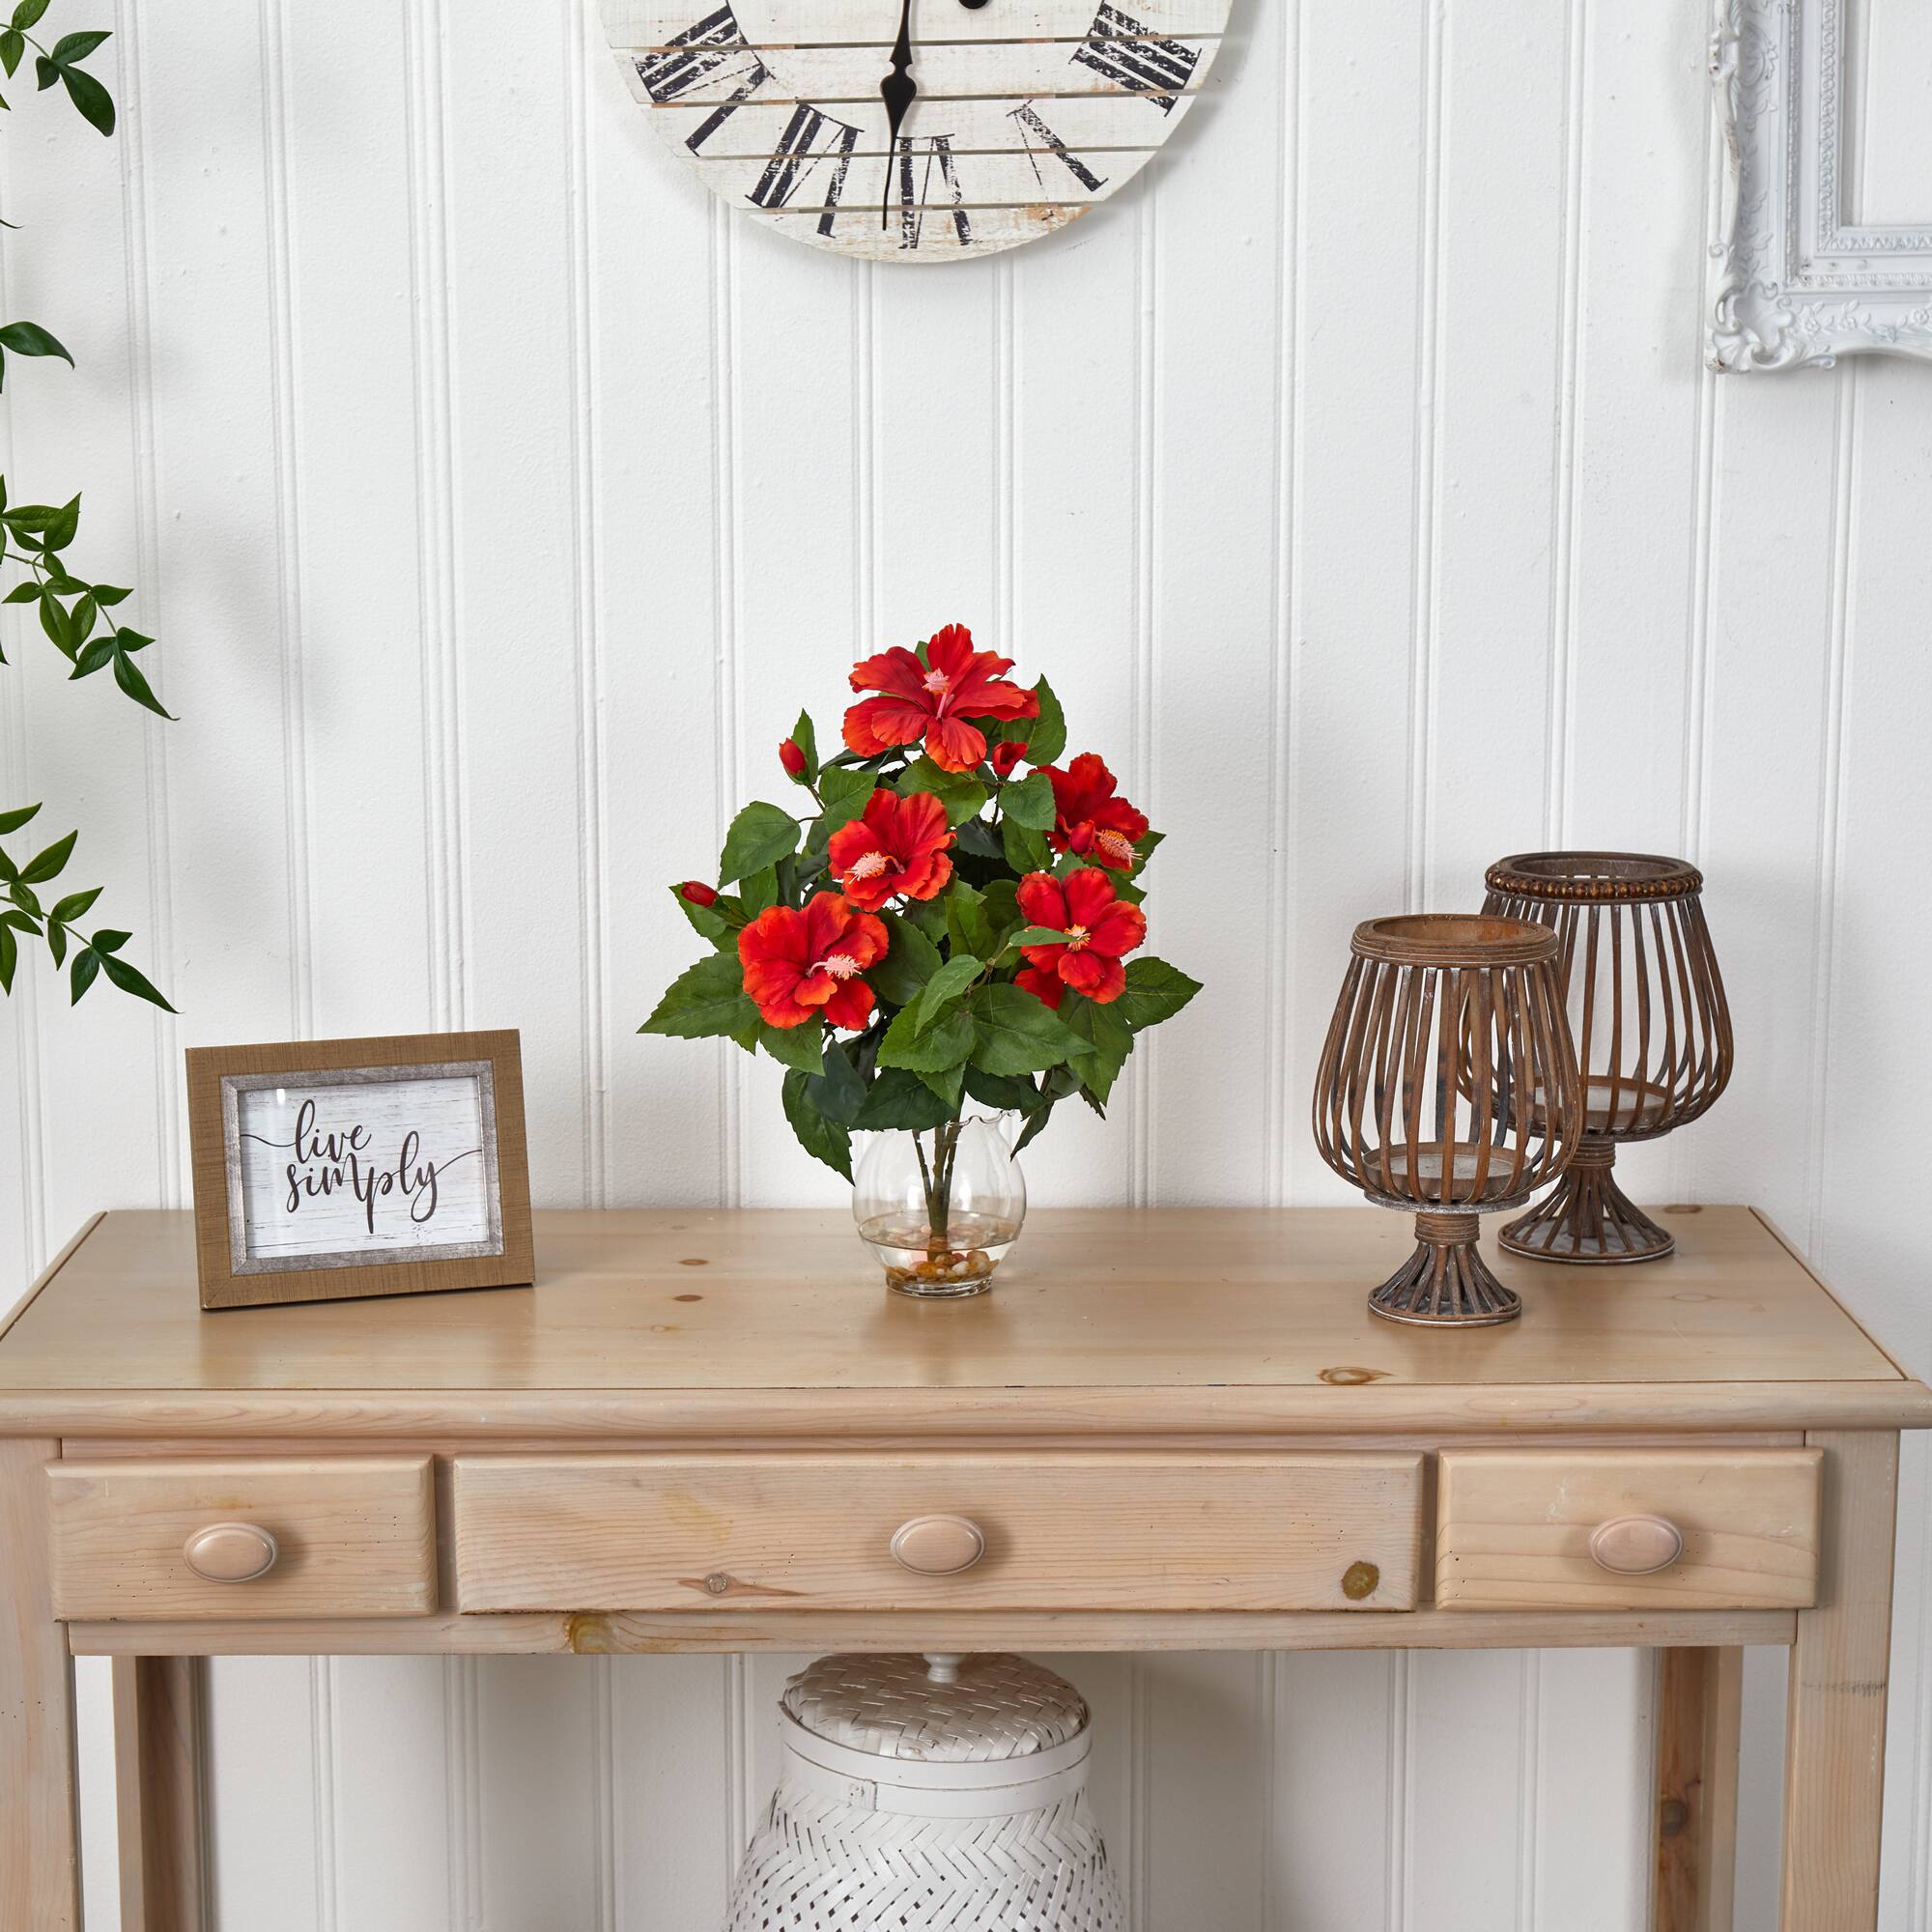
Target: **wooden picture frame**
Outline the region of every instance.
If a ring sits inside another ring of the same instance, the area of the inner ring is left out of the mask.
[[[534,1276],[519,1034],[505,1031],[190,1048],[186,1063],[200,1304],[205,1309],[528,1285]]]

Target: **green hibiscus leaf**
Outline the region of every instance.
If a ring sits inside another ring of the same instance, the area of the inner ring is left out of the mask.
[[[884,1069],[877,1075],[854,1125],[863,1130],[905,1129],[922,1132],[952,1121],[956,1113],[915,1073],[896,1067]]]
[[[963,1064],[976,1047],[976,1025],[966,1012],[956,1009],[923,1032],[916,1026],[918,1009],[906,1008],[898,1013],[888,1030],[879,1049],[879,1065],[883,1067],[900,1067],[919,1072],[936,1072]]]
[[[934,1071],[920,1070],[918,1077],[949,1110],[949,1117],[957,1113],[961,1099],[965,1063],[961,1062],[947,1068]]]
[[[1078,1075],[1084,1088],[1104,1105],[1133,1045],[1134,1036],[1126,1021],[1115,1010],[1118,1003],[1100,1004],[1071,991],[1064,998],[1059,1017],[1088,1044],[1085,1050],[1070,1057],[1068,1064]]]
[[[809,846],[822,850],[833,833],[861,816],[877,787],[874,773],[829,764],[820,771],[817,790],[825,808],[814,824]]]
[[[792,739],[805,753],[806,760],[805,779],[810,782],[815,782],[819,770],[814,724],[809,713],[802,710],[791,733]]]
[[[973,953],[961,953],[946,961],[928,981],[918,1006],[914,1031],[923,1031],[931,1026],[943,1008],[967,990],[983,971],[983,962]]]
[[[762,870],[798,850],[800,826],[792,814],[765,802],[753,802],[743,809],[730,824],[721,860],[720,884],[730,885]]]
[[[1019,783],[1008,786],[1001,792],[1001,808],[1006,818],[1022,827],[1042,834],[1051,829],[1055,821],[1056,808],[1050,780],[1044,771],[1035,771]]]
[[[935,944],[911,921],[894,913],[880,914],[888,930],[890,946],[887,957],[867,969],[865,977],[879,998],[896,1007],[915,1004],[941,964],[941,956]]]
[[[1020,875],[1050,869],[1053,862],[1052,848],[1041,833],[1020,825],[1006,816],[1001,827],[1004,854],[1009,866]]]
[[[0,346],[15,354],[32,357],[56,356],[72,365],[73,358],[69,351],[45,329],[31,322],[21,321],[0,327]],[[51,548],[63,548],[63,544],[55,543]]]
[[[850,1137],[847,1126],[828,1117],[815,1102],[812,1092],[814,1080],[802,1071],[790,1070],[784,1076],[781,1093],[782,1108],[798,1141],[805,1151],[849,1181],[852,1178]]]
[[[949,824],[956,826],[976,817],[984,808],[988,795],[985,788],[968,774],[948,772],[923,753],[899,778],[896,788],[904,797],[924,791],[939,798],[947,812]]]
[[[794,1028],[781,1028],[765,1023],[758,1025],[758,1041],[772,1057],[790,1068],[809,1075],[816,1075],[821,1068],[824,1029],[822,1021],[815,1020]]]
[[[980,987],[969,1006],[977,1035],[971,1063],[986,1072],[1004,1075],[1023,1074],[1054,1067],[1087,1049],[1087,1043],[1034,995],[1011,983]]]
[[[701,906],[687,898],[678,885],[668,889],[675,903],[693,928],[701,936],[715,944],[723,944],[727,940],[732,929],[716,906]]]
[[[945,905],[948,934],[953,954],[971,953],[982,959],[993,956],[997,950],[992,924],[986,914],[983,895],[963,880],[956,878],[940,901]]]
[[[1166,1020],[1181,1010],[1201,989],[1201,984],[1164,960],[1151,956],[1143,956],[1126,962],[1126,988],[1113,1007],[1131,1031],[1139,1032]]]
[[[1033,1112],[1040,1103],[1040,1094],[1032,1079],[992,1074],[969,1062],[965,1071],[964,1086],[967,1094],[981,1104],[1002,1111]]]
[[[1027,761],[1036,767],[1057,764],[1065,750],[1066,726],[1062,706],[1046,679],[1042,676],[1033,689],[1039,705],[1039,717],[1031,721],[1019,721],[1016,728],[1027,744]]]
[[[738,1037],[749,1032],[754,1037],[760,1022],[755,1005],[744,991],[742,968],[735,952],[715,952],[687,970],[669,988],[639,1032],[679,1037]]]
[[[867,1087],[855,1067],[845,1045],[829,1033],[824,1038],[821,1070],[810,1079],[809,1090],[812,1103],[827,1119],[847,1126],[855,1121],[867,1098]]]

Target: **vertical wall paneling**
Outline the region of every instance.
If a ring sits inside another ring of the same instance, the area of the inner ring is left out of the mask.
[[[185,1198],[178,1048],[185,1042],[483,1023],[523,1028],[537,1195],[549,1203],[835,1200],[778,1119],[773,1064],[634,1033],[692,945],[668,886],[710,869],[743,798],[790,799],[774,753],[801,701],[835,741],[852,657],[958,620],[1062,692],[1075,729],[1170,837],[1151,873],[1151,944],[1209,987],[1137,1061],[1104,1124],[1077,1109],[1027,1156],[1036,1201],[1335,1200],[1303,1131],[1308,1086],[1353,921],[1378,909],[1468,904],[1485,859],[1541,838],[1688,850],[1703,865],[1741,1034],[1736,1088],[1705,1122],[1630,1162],[1645,1197],[1759,1201],[1920,1375],[1932,1358],[1912,1207],[1874,1192],[1932,1040],[1910,965],[1928,915],[1910,859],[1932,842],[1922,752],[1932,371],[1887,361],[1804,379],[1716,383],[1700,370],[1695,295],[1717,209],[1700,13],[1659,0],[1497,10],[1457,0],[1236,6],[1210,85],[1145,179],[1047,243],[953,272],[848,264],[745,227],[667,157],[612,69],[592,6],[218,0],[187,13],[118,0],[102,15],[122,131],[102,142],[51,95],[13,100],[0,258],[4,309],[52,327],[78,363],[10,362],[0,430],[14,496],[86,496],[77,559],[122,582],[177,725],[146,720],[101,679],[70,688],[39,632],[5,614],[0,805],[45,798],[48,837],[81,826],[76,868],[184,1009],[179,1026],[28,965],[0,1024],[0,1307],[95,1207]],[[1097,1714],[1094,1793],[1141,1931],[1637,1930],[1647,1893],[1649,1663],[1637,1654],[1065,1658]],[[217,1661],[209,1674],[215,1932],[678,1932],[713,1920],[778,1767],[772,1707],[793,1659]],[[1932,1910],[1932,1453],[1914,1442],[1903,1462],[1884,1932],[1918,1932]],[[1752,1875],[1775,1865],[1781,1655],[1750,1658],[1739,1927],[1769,1921]],[[99,1713],[88,1730],[90,1820],[108,1803]],[[97,1829],[87,1886],[107,1926],[114,1880]],[[1911,128],[1864,129],[1888,166]]]

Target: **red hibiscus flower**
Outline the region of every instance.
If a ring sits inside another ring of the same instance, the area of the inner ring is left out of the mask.
[[[847,709],[842,735],[849,750],[868,757],[898,745],[924,742],[926,752],[943,770],[969,771],[987,755],[987,738],[968,720],[1032,718],[1039,715],[1037,696],[1003,678],[1013,663],[991,652],[974,652],[969,630],[952,624],[927,642],[925,662],[899,646],[856,664],[849,676],[853,691],[880,693]]]
[[[920,793],[902,797],[887,789],[875,789],[861,818],[838,830],[828,843],[829,867],[850,902],[865,912],[874,912],[898,894],[918,900],[936,897],[952,877],[952,862],[947,851],[955,841],[943,806],[933,794]]]
[[[1048,837],[1055,849],[1090,856],[1113,870],[1131,871],[1136,861],[1135,845],[1149,831],[1149,819],[1117,794],[1117,781],[1098,755],[1089,753],[1076,757],[1068,770],[1046,767],[1055,797],[1056,822]]]
[[[869,1023],[876,1001],[862,973],[885,956],[889,942],[885,925],[871,915],[857,911],[836,893],[818,893],[801,910],[782,906],[769,908],[741,931],[737,940],[746,989],[767,1023],[784,1029],[803,1025],[821,1014],[834,1027],[860,1032]]]
[[[1033,973],[1021,973],[1016,981],[1056,1008],[1061,1000],[1044,992],[1038,979],[1053,979],[1102,1005],[1118,1000],[1126,983],[1122,958],[1146,939],[1146,918],[1137,906],[1115,897],[1113,882],[1100,867],[1083,867],[1063,880],[1043,871],[1030,874],[1018,885],[1018,904],[1029,923],[1069,933],[1067,943],[1025,947],[1022,951]]]

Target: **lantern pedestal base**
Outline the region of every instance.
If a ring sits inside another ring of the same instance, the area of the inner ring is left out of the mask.
[[[1554,1190],[1529,1212],[1503,1228],[1498,1242],[1505,1251],[1526,1259],[1575,1264],[1617,1264],[1660,1260],[1674,1250],[1674,1237],[1640,1210],[1614,1180],[1615,1143],[1586,1134],[1570,1167]]]
[[[1387,1320],[1420,1325],[1467,1326],[1497,1325],[1517,1319],[1522,1313],[1521,1299],[1493,1274],[1479,1254],[1480,1217],[1474,1213],[1420,1212],[1415,1217],[1418,1247],[1399,1270],[1368,1298],[1371,1313]]]

